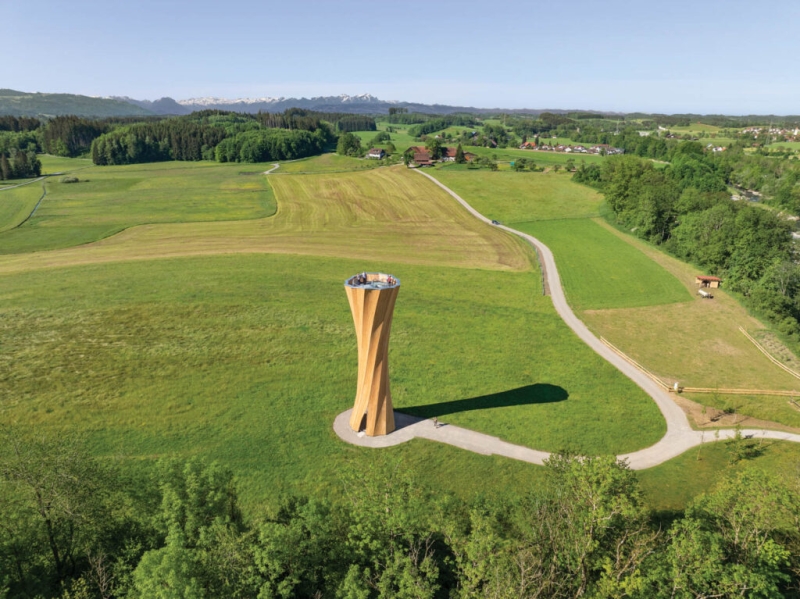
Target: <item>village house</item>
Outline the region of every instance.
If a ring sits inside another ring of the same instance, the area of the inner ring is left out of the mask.
[[[455,162],[456,156],[457,148],[449,147],[442,148],[441,162]]]
[[[379,159],[379,160],[384,158],[386,154],[384,150],[379,148],[373,148],[368,151],[367,156],[368,159]]]
[[[426,148],[418,146],[413,146],[409,149],[413,150],[413,162],[418,166],[431,166],[437,161],[432,158],[430,153]],[[454,162],[456,156],[457,148],[449,147],[441,147],[441,162]],[[476,156],[474,153],[464,152],[464,157],[467,162],[472,161]]]
[[[612,147],[607,144],[598,144],[588,148],[581,145],[568,145],[560,144],[555,146],[543,145],[536,145],[532,142],[524,142],[519,149],[533,149],[539,151],[551,151],[569,153],[602,154],[604,153],[609,155],[624,154],[624,149]]]

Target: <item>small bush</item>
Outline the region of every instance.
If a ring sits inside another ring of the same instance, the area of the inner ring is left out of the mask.
[[[65,176],[60,179],[60,182],[69,184],[70,183],[77,183],[80,181],[78,177],[70,176]]]

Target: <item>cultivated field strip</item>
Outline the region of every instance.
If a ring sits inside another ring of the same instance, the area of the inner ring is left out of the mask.
[[[453,204],[446,194],[430,183],[401,167],[377,169],[370,172],[270,177],[278,200],[278,210],[274,217],[247,221],[158,224],[133,227],[101,241],[73,248],[0,257],[0,274],[87,264],[213,254],[272,253],[301,254],[448,266],[510,270],[531,269],[530,255],[518,240],[481,225]]]

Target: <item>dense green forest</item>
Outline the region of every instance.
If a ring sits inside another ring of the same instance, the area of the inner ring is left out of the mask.
[[[26,117],[0,116],[0,131],[22,132],[27,131],[33,131],[37,129],[41,126],[41,122],[38,118]]]
[[[149,123],[141,123],[120,127],[95,139],[92,145],[92,158],[95,164],[126,164],[173,160],[217,160],[221,162],[258,162],[301,158],[322,153],[336,139],[324,114],[292,109],[280,115],[261,113],[253,115],[213,110],[197,112],[187,116],[171,118]],[[373,118],[348,115],[331,115],[332,123],[356,123],[360,126],[376,125]]]
[[[224,128],[213,125],[204,125],[188,120],[178,118],[152,123],[144,123],[118,128],[95,139],[92,143],[91,154],[94,165],[115,165],[177,160],[195,161],[205,159],[213,159],[214,147],[227,136]]]
[[[428,598],[590,598],[695,599],[699,597],[800,598],[800,480],[796,471],[778,479],[746,467],[732,472],[711,492],[696,499],[682,514],[654,514],[647,509],[635,474],[615,458],[556,455],[547,462],[545,482],[533,488],[485,494],[468,502],[421,487],[399,463],[378,455],[370,466],[354,466],[342,474],[340,490],[328,498],[287,496],[277,508],[244,515],[238,504],[235,478],[224,466],[195,459],[134,465],[124,461],[92,458],[76,437],[24,436],[6,427],[0,436],[0,598],[46,597],[81,598],[325,597],[351,599]],[[731,440],[731,457],[742,456],[744,439]]]
[[[55,155],[69,157],[75,157],[85,153],[90,149],[93,141],[111,128],[110,123],[101,121],[87,119],[74,116],[60,116],[49,121],[44,129],[42,145],[45,152]]]
[[[11,168],[6,170],[8,178],[28,177],[29,173],[19,164],[14,168],[14,158],[20,150],[29,158],[31,152],[45,152],[59,156],[74,157],[90,153],[96,165],[104,165],[176,160],[264,161],[298,158],[318,154],[337,141],[333,131],[376,130],[375,118],[369,116],[340,113],[323,113],[299,109],[290,109],[281,114],[266,113],[248,114],[216,110],[199,111],[183,117],[115,117],[92,119],[74,116],[63,116],[42,120],[34,118],[0,116],[0,154],[5,154]],[[227,141],[217,153],[216,148],[223,139]]]
[[[272,129],[264,129],[244,132],[223,140],[216,146],[215,157],[218,162],[264,162],[272,160],[286,160],[306,157],[321,154],[332,139],[330,132],[327,128],[322,127],[313,132],[302,130]]]
[[[746,304],[773,323],[786,336],[800,344],[800,267],[796,262],[792,237],[793,223],[777,212],[742,201],[733,201],[727,185],[749,184],[754,171],[759,172],[757,179],[763,183],[764,159],[735,150],[716,155],[705,151],[699,142],[684,142],[670,149],[670,164],[662,169],[656,169],[652,162],[633,156],[610,157],[601,167],[581,165],[574,176],[576,181],[594,185],[602,189],[618,223],[638,236],[663,247],[671,253],[724,279],[726,287],[742,295]],[[772,182],[778,193],[772,201],[787,204],[795,210],[800,207],[800,188],[797,184],[800,167],[795,161],[783,161],[783,174]]]

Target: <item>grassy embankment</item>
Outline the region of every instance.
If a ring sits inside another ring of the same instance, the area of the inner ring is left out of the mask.
[[[355,337],[341,285],[347,275],[364,268],[388,270],[401,277],[404,286],[396,312],[391,350],[393,392],[396,408],[481,430],[530,447],[554,450],[566,447],[589,452],[624,452],[651,444],[663,434],[664,423],[650,399],[576,339],[541,294],[529,251],[517,240],[470,217],[449,196],[415,173],[398,168],[356,173],[269,177],[280,206],[274,217],[248,221],[145,225],[95,243],[74,248],[0,257],[0,309],[3,337],[0,407],[4,421],[43,431],[55,428],[87,432],[93,448],[101,455],[121,454],[137,460],[163,455],[202,455],[228,463],[239,476],[247,503],[271,502],[285,492],[338,492],[337,473],[344,463],[374,460],[374,451],[345,446],[331,431],[333,416],[351,405],[355,382]],[[496,488],[533,484],[541,470],[512,460],[481,456],[430,442],[416,441],[393,449],[428,484],[465,495]],[[175,184],[172,177],[151,180],[166,196]],[[106,201],[137,201],[111,188]],[[194,171],[185,170],[189,187]]]
[[[41,183],[34,182],[20,187],[16,187],[12,189],[0,190],[0,234],[17,227],[28,218],[43,194],[43,189]]]

